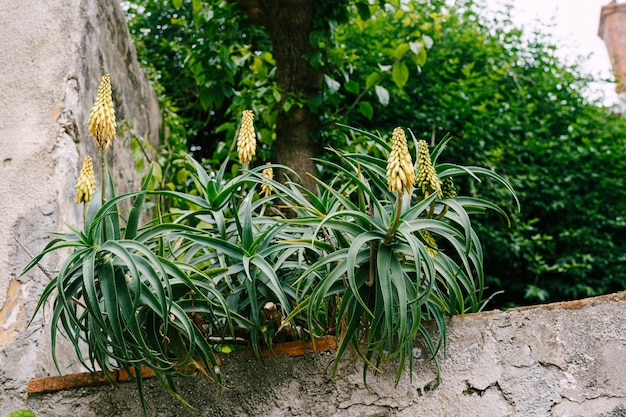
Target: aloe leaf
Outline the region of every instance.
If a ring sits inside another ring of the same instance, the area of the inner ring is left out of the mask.
[[[110,332],[108,332],[114,339],[115,343],[121,350],[123,357],[127,357],[126,346],[127,346],[123,332],[121,319],[119,313],[119,305],[116,288],[115,277],[115,272],[111,262],[105,262],[99,270],[99,282],[105,309],[104,313],[107,318],[107,322],[110,326]]]
[[[124,235],[125,239],[132,239],[136,236],[138,227],[139,219],[142,213],[143,202],[145,197],[145,193],[139,193],[136,197],[129,215]],[[146,191],[150,183],[152,177],[152,173],[153,169],[151,165],[149,170],[143,181],[141,189],[142,191]]]
[[[358,266],[361,266],[357,262],[359,258],[358,255],[366,251],[369,256],[369,246],[365,249],[362,248],[370,242],[375,241],[382,242],[384,235],[379,232],[365,232],[355,238],[352,242],[352,244],[348,251],[346,258],[347,264],[347,277],[350,288],[356,299],[363,307],[366,312],[370,315],[373,315],[371,311],[363,300],[359,294],[359,290],[355,278],[355,271]]]
[[[392,253],[391,248],[387,245],[381,244],[378,249],[376,263],[377,268],[376,285],[380,288],[382,299],[383,310],[382,312],[388,332],[388,346],[393,346],[393,341],[395,336],[391,330],[393,329],[394,311],[394,299],[393,295],[394,291],[391,275],[391,271]],[[371,313],[374,318],[378,317],[378,314]],[[401,336],[402,330],[400,327],[399,333]]]
[[[250,259],[250,263],[256,266],[262,274],[257,275],[257,279],[262,280],[272,291],[287,313],[290,311],[290,307],[289,302],[282,288],[279,278],[271,265],[258,255],[251,257]]]
[[[392,147],[384,140],[379,136],[372,133],[368,131],[339,123],[337,123],[337,126],[341,127],[346,129],[360,134],[374,141],[385,150],[390,153]]]

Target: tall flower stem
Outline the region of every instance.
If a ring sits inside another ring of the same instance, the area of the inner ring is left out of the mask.
[[[252,110],[244,110],[243,112],[238,134],[237,143],[238,156],[243,168],[244,172],[248,170],[249,165],[256,152],[256,135],[253,124],[254,114]]]
[[[394,220],[390,228],[385,237],[384,242],[386,245],[390,244],[395,234],[400,219],[402,208],[403,191],[399,190],[397,192],[397,201]]]
[[[111,146],[113,138],[115,137],[117,124],[115,118],[115,112],[112,99],[111,83],[109,73],[102,76],[98,89],[96,98],[90,112],[88,120],[88,133],[93,135],[96,147],[100,153],[101,161],[102,188],[101,197],[102,206],[106,199],[107,170],[106,163],[106,150]]]
[[[91,200],[96,190],[96,181],[93,166],[92,158],[87,156],[83,161],[81,169],[75,186],[76,192],[76,204],[83,203],[83,219],[86,221],[87,206]]]
[[[410,194],[415,181],[415,173],[411,158],[409,154],[405,135],[402,128],[396,127],[392,134],[392,149],[387,162],[387,168],[386,173],[389,191],[395,191],[397,194],[397,201],[395,213],[395,217],[387,234],[383,242],[385,244],[390,244],[397,228],[402,210],[403,193]]]
[[[101,205],[104,206],[106,199],[107,186],[106,173],[107,164],[106,163],[106,149],[101,149],[100,153],[101,159],[101,177],[102,185],[101,190],[102,188],[101,195]]]

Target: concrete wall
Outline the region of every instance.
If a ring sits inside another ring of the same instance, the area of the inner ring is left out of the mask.
[[[433,364],[419,348],[413,353],[416,359],[411,381],[407,370],[397,386],[394,382],[394,364],[385,365],[381,374],[368,376],[369,389],[363,385],[360,363],[353,363],[346,354],[336,378],[331,380],[332,353],[312,353],[300,358],[283,358],[259,362],[242,354],[226,356],[221,370],[228,388],[219,394],[213,385],[197,377],[180,379],[180,391],[196,408],[199,416],[214,417],[229,416],[262,417],[301,416],[348,417],[506,417],[626,417],[626,322],[623,317],[626,306],[626,294],[621,294],[573,302],[478,314],[450,320],[447,353],[441,356],[441,385],[435,389],[436,373]],[[134,383],[123,383],[116,389],[108,387],[74,389],[55,393],[31,396],[28,401],[38,417],[67,416],[141,416],[141,411]],[[146,388],[150,416],[171,417],[188,414],[151,379]]]
[[[46,317],[40,315],[30,327],[26,328],[40,294],[48,279],[41,271],[35,270],[25,276],[18,276],[31,257],[25,252],[38,253],[49,240],[47,232],[62,230],[65,222],[73,226],[82,225],[82,208],[75,205],[74,186],[83,158],[88,155],[95,157],[93,139],[87,136],[86,122],[101,76],[108,71],[111,75],[118,125],[127,118],[138,133],[157,144],[160,115],[155,95],[139,67],[118,0],[42,0],[14,1],[2,0],[0,4],[0,215],[2,222],[0,229],[0,417],[24,404],[26,400],[25,387],[30,378],[56,373],[51,363]],[[119,137],[115,143],[110,162],[121,191],[125,191],[138,181],[127,146],[123,145],[123,137]],[[44,258],[44,267],[52,271],[58,266],[59,258]]]

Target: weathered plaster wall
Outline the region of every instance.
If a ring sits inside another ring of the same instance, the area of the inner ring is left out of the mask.
[[[31,377],[55,372],[50,360],[47,322],[42,314],[28,329],[25,325],[32,315],[37,299],[48,279],[41,271],[35,270],[25,276],[20,276],[20,272],[30,259],[29,253],[38,253],[49,240],[47,232],[62,230],[66,225],[79,226],[82,221],[82,208],[75,205],[74,184],[83,158],[88,155],[95,157],[93,140],[87,136],[86,122],[102,74],[109,72],[112,80],[114,101],[120,126],[125,118],[134,126],[138,133],[154,144],[158,143],[160,115],[155,95],[139,67],[118,0],[44,0],[8,1],[0,1],[0,215],[2,222],[0,229],[0,417],[26,402],[24,386]],[[126,191],[138,180],[127,148],[120,137],[115,143],[110,162],[120,191]],[[58,266],[59,258],[44,258],[43,266],[51,271]]]
[[[450,320],[447,354],[441,357],[441,385],[433,390],[437,374],[432,363],[419,348],[414,351],[416,360],[411,382],[407,371],[397,386],[394,382],[394,366],[384,366],[382,374],[368,376],[369,389],[364,386],[359,365],[345,359],[335,380],[331,379],[332,353],[309,354],[301,358],[282,358],[261,363],[242,355],[227,356],[221,369],[228,388],[218,395],[213,385],[200,378],[180,379],[181,393],[196,407],[199,416],[212,417],[233,416],[254,417],[309,416],[340,417],[412,417],[416,416],[443,417],[626,417],[626,322],[623,317],[626,306],[626,294],[621,294],[579,301],[502,312],[494,311]],[[27,401],[39,417],[58,416],[110,417],[123,415],[140,416],[141,411],[134,384],[126,383],[115,389],[110,387],[86,388],[33,396]],[[146,393],[150,406],[150,416],[171,417],[188,414],[152,380],[147,383]]]

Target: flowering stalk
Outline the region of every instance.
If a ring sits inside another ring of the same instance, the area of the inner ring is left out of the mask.
[[[437,192],[438,196],[442,198],[442,182],[438,177],[433,165],[430,154],[427,142],[423,140],[418,141],[417,170],[417,185],[421,190],[425,199],[432,193]],[[431,204],[427,217],[432,219],[434,212],[435,204],[434,200]]]
[[[272,189],[271,185],[267,182],[264,182],[261,186],[261,195],[267,196],[271,195]],[[264,168],[262,172],[263,177],[269,180],[273,180],[273,170],[271,166]],[[270,165],[270,162],[267,162],[266,165]]]
[[[80,173],[75,186],[76,192],[76,204],[82,203],[86,204],[90,202],[96,190],[96,181],[91,157],[88,156],[84,159]]]
[[[92,158],[88,155],[84,160],[77,180],[75,185],[76,195],[76,204],[84,203],[83,208],[83,218],[86,219],[86,212],[88,203],[90,202],[96,190],[96,180],[93,168]]]
[[[427,230],[421,230],[420,233],[426,243],[426,250],[429,254],[433,258],[437,257],[438,249],[437,243],[431,233]]]
[[[261,190],[260,194],[266,197],[271,196],[272,188],[268,181],[261,184]],[[272,180],[273,178],[273,170],[271,166],[269,166],[262,170],[262,175],[265,179]],[[260,212],[260,216],[263,216],[266,208],[264,203]],[[270,165],[271,163],[267,161],[266,165]]]
[[[388,190],[397,192],[397,205],[394,220],[387,234],[385,241],[386,244],[390,243],[395,233],[401,212],[402,198],[404,193],[410,194],[415,181],[415,173],[410,155],[408,149],[406,138],[402,128],[396,127],[392,134],[392,150],[388,158],[387,169],[387,173]]]
[[[97,95],[90,113],[88,120],[88,133],[93,135],[98,150],[106,150],[111,146],[112,140],[116,134],[115,130],[116,126],[115,113],[112,100],[112,96],[110,78],[109,74],[103,75],[97,91]]]
[[[110,74],[104,74],[101,79],[94,104],[91,109],[87,124],[88,128],[88,134],[93,135],[96,147],[100,151],[102,175],[102,202],[104,205],[106,192],[106,152],[111,145],[112,141],[116,134],[116,128],[115,111],[113,105],[110,78]]]
[[[457,195],[455,186],[454,181],[452,177],[448,177],[443,180],[442,185],[441,194],[444,199],[455,199]],[[439,220],[445,217],[448,210],[448,205],[445,205],[441,212],[437,215],[436,219]]]
[[[242,114],[242,118],[237,141],[238,156],[244,171],[248,170],[248,166],[256,152],[256,136],[253,123],[254,115],[253,110],[244,110]]]

